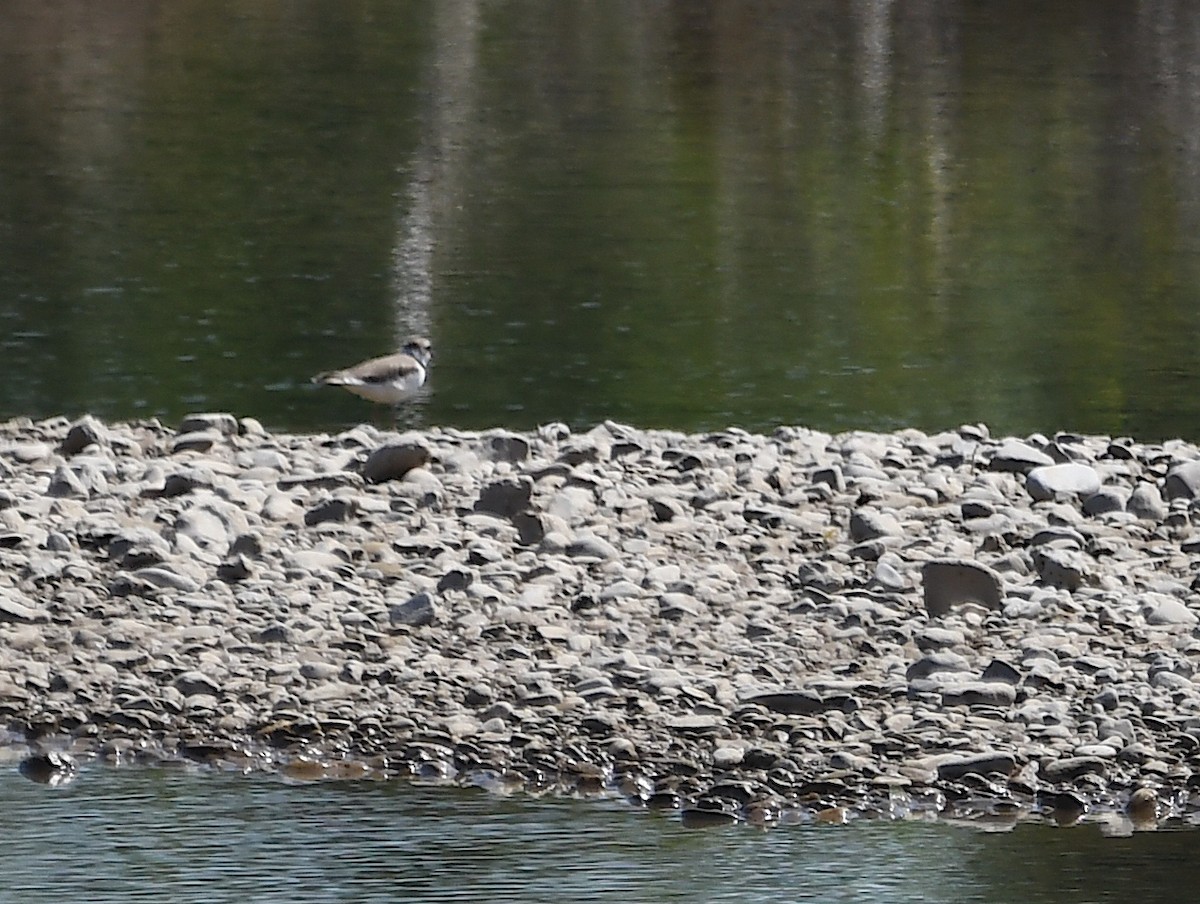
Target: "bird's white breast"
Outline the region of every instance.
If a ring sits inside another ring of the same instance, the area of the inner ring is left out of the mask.
[[[425,382],[426,372],[424,367],[418,363],[414,369],[396,375],[384,380],[368,380],[355,375],[346,374],[338,383],[352,393],[370,401],[385,404],[397,404],[413,396]]]

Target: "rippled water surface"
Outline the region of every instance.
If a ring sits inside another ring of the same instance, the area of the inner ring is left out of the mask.
[[[1128,838],[1103,838],[1092,827],[1061,830],[1027,826],[1006,834],[984,834],[948,825],[861,822],[845,827],[684,829],[676,817],[638,811],[620,802],[510,798],[399,783],[288,784],[267,779],[176,771],[88,768],[71,784],[55,789],[27,782],[10,764],[0,775],[0,901],[26,904],[69,901],[342,902],[423,901],[715,901],[994,902],[1175,902],[1188,900],[1200,877],[1193,832],[1141,834]]]

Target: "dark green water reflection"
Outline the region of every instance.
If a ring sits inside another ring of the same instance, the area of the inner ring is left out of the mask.
[[[849,827],[687,830],[676,819],[635,810],[621,803],[501,799],[480,793],[415,788],[401,782],[294,786],[233,776],[142,770],[86,769],[75,783],[55,790],[29,783],[10,765],[0,776],[0,807],[7,833],[0,849],[0,901],[27,904],[81,900],[98,903],[137,901],[275,902],[492,901],[839,901],[878,904],[918,901],[952,904],[1092,904],[1134,901],[1161,904],[1190,900],[1200,876],[1193,833],[1140,834],[1129,838],[1102,838],[1096,830],[1023,827],[1004,835],[983,835],[945,825],[857,823]]]
[[[690,429],[803,423],[824,428],[944,427],[983,419],[997,432],[1075,430],[1200,438],[1200,262],[1200,10],[1182,0],[1120,4],[916,2],[528,2],[333,0],[284,5],[254,0],[96,3],[13,0],[5,6],[0,48],[0,416],[94,412],[113,419],[221,408],[291,429],[330,429],[372,416],[366,402],[306,385],[308,374],[389,350],[410,329],[430,332],[439,354],[420,420],[471,427],[614,420]]]

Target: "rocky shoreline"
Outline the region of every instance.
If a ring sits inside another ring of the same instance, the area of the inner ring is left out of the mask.
[[[582,434],[554,424],[529,433],[434,430],[396,434],[361,426],[338,435],[281,435],[227,414],[197,414],[172,431],[158,423],[16,419],[0,425],[0,747],[34,780],[61,780],[82,760],[269,771],[295,780],[401,778],[513,791],[622,796],[644,807],[681,810],[685,824],[845,822],[858,818],[945,818],[987,823],[1100,821],[1112,832],[1200,823],[1200,694],[1194,669],[1200,644],[1200,453],[1194,444],[1072,435],[995,439],[980,425],[930,436],[914,430],[833,435],[791,426],[764,437],[734,429],[698,436],[605,424]]]

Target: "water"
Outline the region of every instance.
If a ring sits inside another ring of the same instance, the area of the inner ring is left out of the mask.
[[[0,773],[0,807],[6,839],[0,850],[0,902],[129,901],[283,902],[482,901],[776,901],[789,899],[887,904],[912,901],[1005,904],[1141,901],[1150,904],[1188,900],[1200,876],[1191,833],[1140,834],[1129,838],[1104,838],[1091,827],[1061,830],[1028,825],[1002,836],[929,823],[862,823],[849,827],[685,830],[675,817],[639,811],[616,801],[506,799],[475,792],[415,787],[402,782],[293,785],[259,778],[171,771],[89,768],[71,785],[56,789],[29,783],[11,767]]]
[[[223,409],[281,428],[327,432],[374,416],[367,402],[307,384],[308,375],[390,350],[410,330],[431,334],[438,351],[429,392],[405,417],[416,424],[523,428],[558,419],[582,428],[604,419],[691,430],[800,423],[824,429],[944,428],[984,420],[998,433],[1073,430],[1200,440],[1200,7],[1182,0],[1121,3],[962,3],[951,0],[684,3],[600,0],[488,3],[477,0],[173,0],[169,3],[5,0],[0,31],[0,417],[96,414],[113,420]],[[998,837],[923,825],[701,833],[618,805],[511,801],[394,786],[292,786],[230,777],[94,771],[56,793],[0,775],[3,900],[390,900],[396,897],[535,900],[771,899],[985,901],[1184,900],[1198,884],[1186,834],[1101,840],[1092,829],[1057,833],[1031,827]]]
[[[9,0],[0,44],[0,415],[179,416],[195,409],[226,409],[283,429],[330,430],[373,417],[369,404],[306,384],[310,374],[386,352],[410,329],[432,334],[439,352],[429,394],[408,419],[425,424],[526,427],[557,419],[582,427],[606,419],[691,430],[801,423],[827,429],[953,426],[983,420],[999,433],[1069,430],[1200,439],[1200,74],[1200,10],[1187,2],[975,4],[944,0],[726,4],[577,0],[535,2],[318,0],[300,5],[244,0],[131,1],[112,9],[77,0]]]

